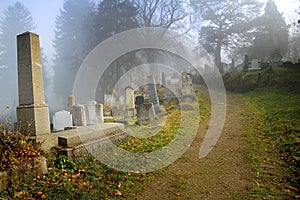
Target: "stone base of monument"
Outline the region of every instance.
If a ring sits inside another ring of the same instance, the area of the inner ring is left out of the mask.
[[[92,156],[97,156],[103,149],[107,147],[110,142],[116,144],[126,139],[128,136],[124,129],[124,124],[116,123],[106,123],[102,124],[84,127],[79,127],[76,129],[65,131],[58,136],[58,150],[59,154],[64,155],[69,159],[75,161],[83,161],[87,159]]]

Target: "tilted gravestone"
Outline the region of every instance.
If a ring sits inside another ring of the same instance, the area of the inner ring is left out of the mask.
[[[153,75],[148,75],[150,76],[147,76],[148,87],[149,103],[152,103],[154,107],[155,111],[155,112],[159,112],[161,111],[158,97],[157,92],[155,80]]]
[[[53,130],[56,131],[61,131],[65,130],[65,127],[69,127],[73,126],[72,114],[71,116],[70,112],[64,110],[62,111],[56,112],[53,116]]]
[[[47,104],[45,103],[44,88],[42,72],[39,37],[38,35],[30,32],[26,32],[17,36],[17,47],[18,69],[18,77],[19,99],[19,107],[17,107],[17,119],[20,125],[21,131],[30,129],[30,136],[39,136],[46,135],[50,133],[50,129],[49,110]],[[29,128],[27,124],[28,123],[32,124]],[[38,137],[36,137],[36,140],[39,140]]]

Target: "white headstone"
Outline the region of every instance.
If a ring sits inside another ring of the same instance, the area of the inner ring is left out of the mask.
[[[73,106],[72,110],[74,125],[77,126],[86,126],[86,120],[85,109],[83,105],[78,104],[78,105]]]
[[[72,116],[69,111],[61,110],[63,111],[56,112],[53,116],[53,130],[56,131],[61,131],[65,129],[65,127],[69,127],[73,125],[72,120]]]
[[[87,125],[93,125],[98,123],[98,121],[96,111],[96,106],[97,102],[95,101],[89,101],[85,106],[86,117],[86,121]]]

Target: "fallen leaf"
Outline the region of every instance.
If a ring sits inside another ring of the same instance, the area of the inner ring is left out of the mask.
[[[41,197],[41,199],[46,199],[46,195],[44,194],[42,194]]]
[[[114,196],[122,196],[122,194],[119,190],[115,190],[114,192]]]

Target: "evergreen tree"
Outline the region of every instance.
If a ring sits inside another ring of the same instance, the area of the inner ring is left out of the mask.
[[[285,20],[282,15],[278,10],[276,5],[273,0],[269,0],[266,5],[263,16],[257,19],[258,25],[258,34],[255,39],[251,53],[252,58],[275,59],[279,59],[286,55],[288,48],[288,40],[289,36],[288,27],[285,22]]]
[[[93,32],[92,26],[94,11],[94,4],[89,0],[66,0],[63,5],[63,9],[60,10],[60,14],[56,19],[56,26],[54,43],[54,47],[56,52],[54,60],[54,64],[53,68],[55,73],[53,81],[54,81],[54,91],[57,95],[59,100],[62,102],[66,102],[68,96],[72,94],[72,90],[75,77],[78,70],[83,60],[95,45],[95,38]]]
[[[6,94],[0,96],[0,112],[1,112],[6,105],[10,106],[9,110],[6,110],[6,113],[1,113],[0,114],[12,117],[12,120],[15,120],[15,107],[18,106],[18,97],[17,93],[18,91],[17,82],[17,57],[16,36],[26,31],[32,31],[37,27],[34,23],[30,12],[24,5],[17,1],[15,4],[11,5],[4,11],[4,15],[0,21],[0,90],[2,94]]]
[[[95,34],[98,43],[99,43],[112,36],[118,33],[138,27],[138,24],[136,19],[137,11],[130,0],[104,0],[99,3],[96,15],[94,20],[95,28]],[[97,96],[98,100],[103,100],[104,93],[112,93],[112,89],[117,80],[131,67],[135,56],[134,53],[130,53],[121,57],[111,64],[100,80],[97,90],[98,92]]]
[[[128,0],[103,0],[99,5],[95,18],[94,22],[95,26],[95,32],[98,42],[101,42],[106,39],[118,33],[138,27],[138,24],[136,19],[137,11],[133,4]]]

